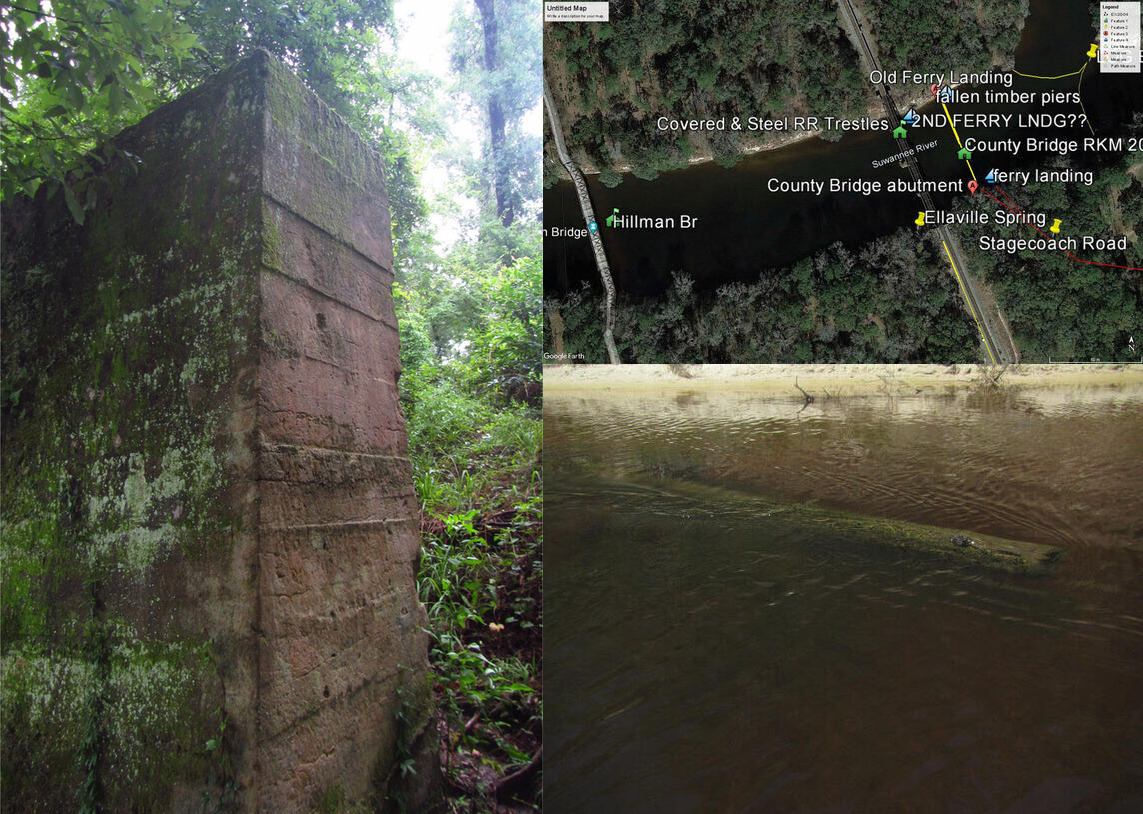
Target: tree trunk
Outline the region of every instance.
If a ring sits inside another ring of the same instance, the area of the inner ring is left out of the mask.
[[[504,154],[506,141],[505,118],[500,99],[500,89],[493,87],[489,94],[488,103],[491,142],[493,183],[498,217],[504,226],[509,226],[515,221],[508,174],[508,163]],[[499,39],[494,0],[474,0],[481,15],[484,40],[484,64],[486,72],[491,76],[499,67],[498,51]]]

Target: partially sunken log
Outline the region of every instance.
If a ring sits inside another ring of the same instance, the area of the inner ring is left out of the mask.
[[[975,532],[833,511],[805,505],[791,505],[783,508],[790,518],[802,518],[808,523],[818,524],[840,532],[877,543],[936,554],[951,559],[1005,572],[1032,575],[1046,575],[1054,570],[1064,552],[1060,548],[1042,544],[1008,539]]]
[[[630,479],[653,491],[681,496],[699,501],[712,512],[724,511],[730,516],[756,516],[819,529],[825,533],[838,533],[857,542],[896,547],[1009,573],[1039,576],[1051,573],[1064,555],[1061,548],[1044,544],[1007,539],[973,531],[870,516],[822,508],[814,503],[783,503],[748,493],[702,484],[673,472],[666,484],[663,479],[664,463],[649,467],[648,474]]]

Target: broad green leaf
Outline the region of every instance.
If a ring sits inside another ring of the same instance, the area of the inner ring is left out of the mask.
[[[64,184],[63,189],[67,206],[73,218],[78,225],[83,225],[85,218],[85,211],[76,198],[75,194],[70,187]]]
[[[123,103],[124,93],[122,86],[117,82],[112,84],[108,92],[108,110],[111,116],[115,116],[121,108]]]

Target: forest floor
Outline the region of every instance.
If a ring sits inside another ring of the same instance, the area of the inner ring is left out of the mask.
[[[422,507],[421,533],[422,557],[417,589],[429,615],[430,657],[439,722],[440,760],[448,812],[520,812],[541,810],[542,766],[542,489],[541,466],[542,421],[537,407],[494,408],[470,412],[466,427],[446,438],[428,438],[411,422],[415,480]],[[462,404],[452,414],[466,412]]]
[[[483,625],[467,625],[460,638],[465,647],[475,646],[492,664],[518,661],[535,667],[526,680],[529,689],[490,701],[484,697],[452,699],[461,687],[461,678],[453,675],[448,662],[433,664],[437,705],[439,711],[440,759],[450,811],[529,812],[540,808],[540,759],[542,740],[542,569],[537,567],[542,553],[542,534],[525,519],[521,524],[517,510],[510,508],[479,515],[473,522],[495,564],[490,582],[500,587],[495,605],[482,614]],[[450,532],[439,518],[429,516],[422,520],[422,539],[436,545],[450,545]],[[515,525],[515,533],[505,536],[501,532]]]

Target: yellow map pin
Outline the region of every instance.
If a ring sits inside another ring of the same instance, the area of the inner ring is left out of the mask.
[[[925,211],[920,211],[916,220],[914,221],[916,225],[921,226],[925,224]]]
[[[1094,58],[1097,57],[1098,51],[1098,43],[1092,43],[1086,55],[1090,58]]]
[[[1049,231],[1058,234],[1060,231],[1061,219],[1054,219],[1054,224],[1050,227]]]

